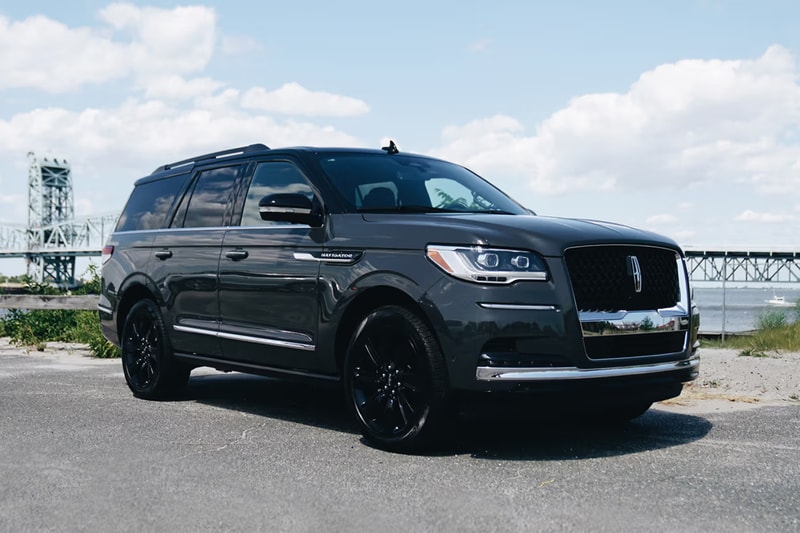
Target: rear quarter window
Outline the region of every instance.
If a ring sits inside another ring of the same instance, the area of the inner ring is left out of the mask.
[[[141,183],[135,187],[120,217],[116,230],[117,232],[159,229],[165,226],[166,218],[178,194],[182,189],[189,175],[183,174],[158,180]]]

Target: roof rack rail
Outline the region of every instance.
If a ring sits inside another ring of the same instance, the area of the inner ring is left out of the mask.
[[[190,164],[194,164],[201,161],[204,161],[237,154],[242,154],[254,151],[269,150],[269,147],[261,143],[251,144],[251,145],[234,148],[206,154],[163,165],[155,169],[153,173],[159,172]]]

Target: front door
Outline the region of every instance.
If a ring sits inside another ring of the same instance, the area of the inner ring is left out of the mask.
[[[263,161],[256,164],[244,199],[240,225],[227,229],[223,242],[219,272],[220,340],[224,356],[235,361],[286,369],[313,370],[318,367],[315,356],[319,310],[318,297],[319,263],[297,259],[321,250],[321,229],[298,224],[261,221],[258,204],[265,195],[276,193],[303,193],[313,198],[314,194],[306,178],[297,166],[287,161]]]

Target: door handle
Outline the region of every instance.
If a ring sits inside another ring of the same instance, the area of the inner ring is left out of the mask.
[[[159,250],[154,253],[155,257],[159,258],[157,259],[165,260],[172,257],[173,255],[172,251],[168,250]]]
[[[245,259],[250,255],[246,250],[231,250],[233,251],[226,252],[225,256],[233,261],[237,261]]]

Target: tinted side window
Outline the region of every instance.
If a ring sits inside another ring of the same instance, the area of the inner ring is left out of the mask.
[[[183,174],[145,183],[135,187],[120,217],[116,231],[130,231],[158,229],[163,227],[168,213],[176,196],[183,187],[189,174]]]
[[[200,173],[197,179],[187,208],[183,227],[215,227],[223,225],[225,213],[239,166],[225,167],[208,170]]]
[[[254,173],[246,198],[241,222],[241,226],[251,226],[276,224],[276,222],[261,220],[258,203],[265,195],[280,193],[298,193],[306,195],[309,199],[313,199],[314,193],[300,170],[292,164],[285,162],[263,162],[258,165]]]

